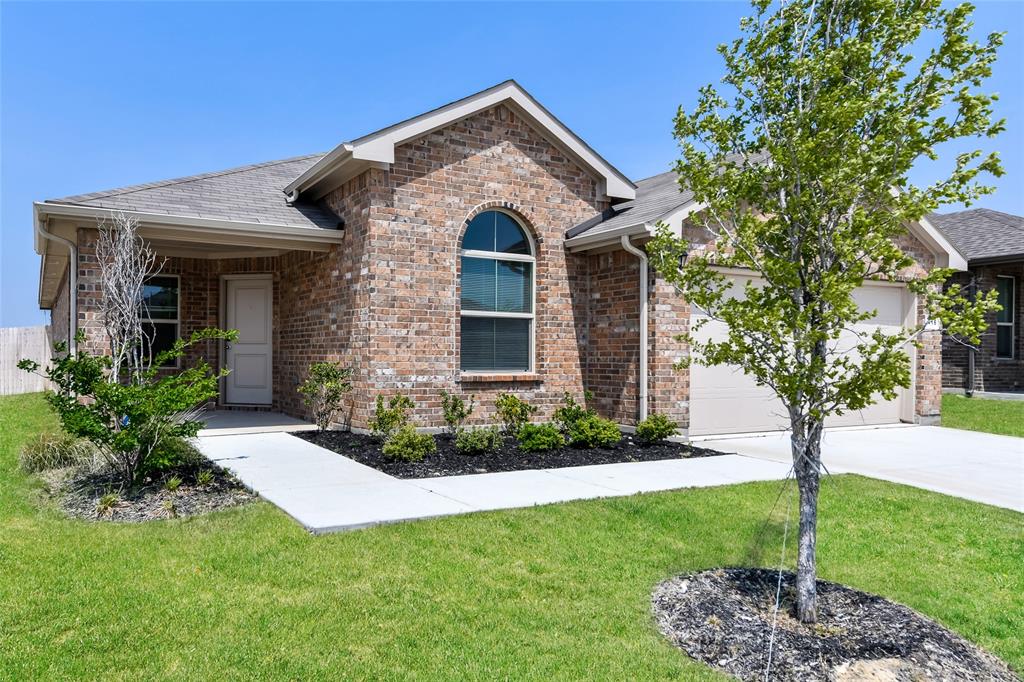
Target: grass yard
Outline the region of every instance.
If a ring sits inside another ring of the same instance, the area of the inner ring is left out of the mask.
[[[782,530],[782,504],[764,534],[759,533],[778,492],[778,483],[751,484],[448,518],[314,538],[266,502],[193,519],[119,525],[69,520],[36,504],[37,485],[16,470],[16,453],[26,436],[53,424],[39,395],[0,399],[0,678],[209,679],[721,679],[660,639],[648,610],[653,584],[674,573],[723,565],[776,563]],[[1013,512],[859,477],[843,476],[823,485],[820,556],[821,576],[901,601],[941,621],[1024,671],[1024,517]]]
[[[1024,437],[1024,401],[984,399],[976,397],[970,398],[954,394],[944,394],[942,400],[942,411],[941,424],[946,427],[1013,436]]]

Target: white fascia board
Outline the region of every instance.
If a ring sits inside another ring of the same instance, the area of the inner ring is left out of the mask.
[[[302,192],[330,174],[350,158],[360,160],[389,164],[394,162],[394,149],[399,145],[504,102],[513,102],[517,109],[550,135],[567,152],[602,178],[605,194],[610,198],[629,200],[635,198],[635,185],[594,151],[513,81],[508,81],[484,91],[342,145],[336,148],[285,188],[285,193]]]
[[[960,271],[965,271],[969,268],[967,260],[945,236],[924,217],[912,225],[918,229],[911,229],[939,258],[938,266],[951,268]]]
[[[345,238],[342,231],[281,225],[164,214],[157,214],[133,211],[120,211],[113,209],[41,202],[34,202],[37,220],[44,216],[51,215],[69,218],[103,218],[115,213],[122,213],[139,221],[142,225],[155,227],[166,226],[172,228],[185,229],[222,235],[233,235],[241,237],[255,237],[324,244],[339,243]],[[41,246],[37,238],[36,243],[36,251],[41,254]]]
[[[351,144],[343,143],[334,148],[285,187],[283,191],[285,195],[290,196],[297,191],[300,192],[314,184],[328,174],[336,167],[345,162],[352,152]]]
[[[638,223],[595,234],[587,233],[569,239],[564,242],[564,246],[572,252],[587,251],[612,245],[619,244],[623,235],[632,236],[654,234],[650,225],[643,223]]]

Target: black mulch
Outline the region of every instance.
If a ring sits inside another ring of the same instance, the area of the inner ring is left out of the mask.
[[[49,497],[69,516],[92,520],[106,520],[118,522],[136,522],[160,519],[189,517],[247,503],[258,498],[227,471],[210,463],[204,465],[184,466],[149,479],[129,489],[124,489],[114,477],[103,471],[72,468],[47,472],[43,476]],[[111,492],[117,494],[117,502],[109,509],[98,510],[97,506],[104,495]],[[205,469],[212,472],[212,481],[201,486],[197,479],[199,472]],[[183,482],[173,493],[164,486],[168,479],[176,476]]]
[[[713,456],[725,453],[684,444],[668,442],[644,446],[634,442],[633,437],[626,435],[615,447],[586,449],[568,447],[541,453],[526,453],[519,450],[514,440],[507,440],[495,451],[473,455],[460,454],[455,450],[452,436],[436,435],[437,452],[418,462],[408,462],[387,458],[382,454],[380,442],[371,436],[344,431],[304,431],[291,434],[398,478],[422,478],[548,468],[571,467],[589,465]]]
[[[795,618],[794,575],[784,573],[769,680],[885,680],[1010,681],[1019,680],[1003,662],[910,608],[876,596],[828,582],[818,581],[818,624],[806,627]],[[778,576],[777,570],[732,568],[678,576],[658,585],[652,599],[654,615],[662,632],[691,657],[742,680],[764,680],[765,676]]]

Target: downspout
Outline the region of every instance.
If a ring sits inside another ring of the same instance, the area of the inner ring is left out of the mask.
[[[637,257],[640,263],[639,298],[640,296],[639,323],[639,334],[640,338],[639,353],[639,375],[638,383],[639,421],[646,419],[648,412],[648,282],[648,259],[645,252],[633,245],[629,235],[621,235],[621,244],[623,249]]]
[[[77,245],[72,241],[49,232],[41,226],[46,219],[40,216],[35,221],[35,231],[42,238],[65,245],[69,251],[69,306],[69,329],[68,348],[71,353],[76,353],[77,345],[75,338],[77,333],[77,278],[78,270]]]

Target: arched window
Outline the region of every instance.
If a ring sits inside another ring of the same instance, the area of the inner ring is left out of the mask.
[[[461,370],[465,372],[527,372],[532,371],[534,307],[534,249],[528,233],[513,217],[503,211],[488,211],[475,216],[467,227],[461,246]]]

